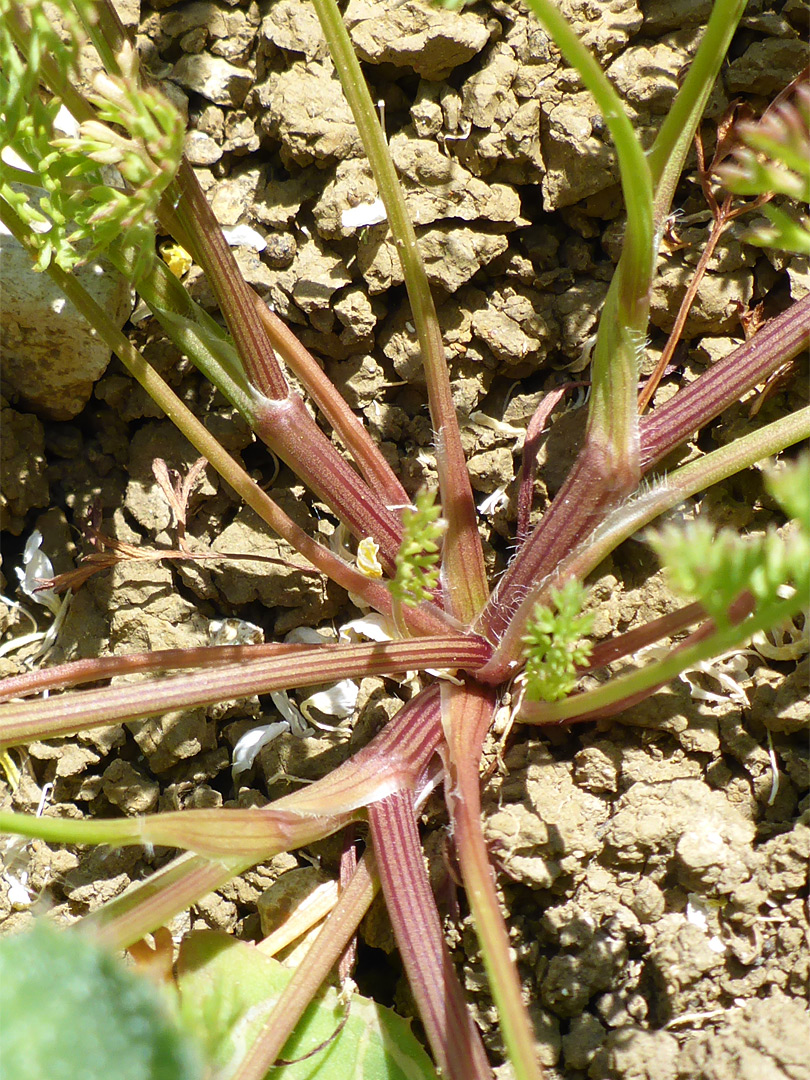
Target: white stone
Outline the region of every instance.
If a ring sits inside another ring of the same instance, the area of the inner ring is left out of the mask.
[[[111,355],[109,349],[46,273],[35,272],[24,248],[4,230],[0,232],[0,351],[2,355],[2,377],[5,390],[39,416],[57,420],[68,420],[81,411],[92,393],[93,385],[106,370]],[[74,271],[76,277],[118,329],[122,326],[132,310],[131,290],[126,280],[104,260],[94,260]],[[41,193],[31,188],[31,198],[36,200]]]

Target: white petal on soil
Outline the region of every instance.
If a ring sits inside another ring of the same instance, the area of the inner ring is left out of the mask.
[[[470,412],[469,419],[479,426],[487,428],[502,434],[520,438],[526,435],[526,428],[522,427],[517,427],[488,416],[481,411]]]
[[[41,580],[50,578],[54,576],[53,566],[49,558],[41,549],[43,538],[40,530],[34,530],[27,540],[23,554],[23,569],[17,568],[17,574],[20,580],[22,591],[33,601],[48,608],[55,616],[59,611],[63,603],[52,589],[36,591]]]
[[[485,498],[478,506],[479,513],[483,516],[489,516],[495,513],[499,507],[509,501],[504,487],[499,487]]]
[[[718,924],[719,907],[717,903],[694,893],[689,893],[686,911],[686,918],[688,922],[702,930],[708,935],[708,947],[717,954],[723,954],[726,950],[726,946],[719,936],[713,932]]]
[[[254,728],[244,734],[235,745],[233,753],[232,772],[234,779],[241,773],[251,768],[256,757],[262,748],[281,734],[290,731],[290,724],[284,720]]]
[[[341,223],[344,228],[358,228],[379,223],[385,220],[387,216],[382,199],[378,197],[371,203],[364,202],[355,207],[350,207],[342,211],[341,218]]]
[[[729,700],[743,707],[751,707],[745,690],[741,684],[749,679],[746,656],[750,654],[750,650],[733,650],[707,661],[700,661],[682,673],[679,678],[690,687],[690,693],[693,699],[707,701],[711,703],[721,704]],[[716,680],[724,693],[718,694],[701,688],[696,679],[690,677],[695,671]]]
[[[301,712],[310,723],[320,726],[312,717],[309,711],[313,708],[326,715],[344,719],[352,715],[355,709],[359,692],[359,685],[352,680],[346,679],[336,683],[328,690],[317,692],[301,703],[300,708]]]
[[[300,738],[311,736],[314,732],[306,723],[301,713],[297,707],[290,699],[287,693],[283,691],[276,691],[270,695],[276,708],[288,724],[293,735]]]
[[[27,888],[26,883],[28,876],[27,872],[23,872],[19,878],[9,872],[3,874],[3,879],[7,882],[8,886],[7,900],[13,910],[18,910],[30,907],[33,901],[32,896]]]
[[[265,250],[267,246],[266,239],[257,231],[246,225],[242,224],[229,229],[223,229],[223,234],[226,240],[231,247],[240,246],[251,248],[257,252],[261,252]]]
[[[394,639],[394,628],[386,617],[378,613],[372,613],[350,621],[342,625],[339,629],[339,640],[343,643],[355,641],[363,638],[378,642],[386,642]]]
[[[767,633],[760,631],[752,639],[752,645],[759,654],[767,658],[782,661],[793,661],[801,659],[810,649],[810,638],[807,633],[806,626],[798,627],[792,618],[785,622]]]

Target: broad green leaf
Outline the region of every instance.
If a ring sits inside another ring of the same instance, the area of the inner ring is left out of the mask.
[[[194,1080],[203,1078],[200,1056],[170,1018],[166,997],[156,986],[74,932],[57,930],[43,921],[28,932],[0,939],[0,1072],[4,1080]]]
[[[182,944],[177,967],[182,1016],[189,1027],[205,1041],[207,1055],[217,1070],[218,1080],[230,1077],[248,1050],[293,972],[249,945],[222,933],[205,931],[189,935]],[[298,1063],[270,1069],[269,1080],[436,1080],[436,1072],[426,1052],[410,1030],[410,1022],[366,998],[354,994],[345,1027],[322,1051]],[[335,990],[328,989],[311,1004],[284,1050],[285,1060],[299,1058],[332,1037],[344,1015]]]

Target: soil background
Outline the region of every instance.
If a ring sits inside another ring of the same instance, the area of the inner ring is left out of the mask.
[[[487,826],[515,948],[551,1080],[804,1080],[809,1077],[807,992],[810,957],[807,893],[810,821],[806,634],[799,625],[792,637],[722,659],[613,721],[550,732],[513,731],[499,759],[493,745],[485,794]],[[508,563],[515,523],[514,479],[527,423],[543,394],[565,379],[587,379],[588,350],[619,249],[623,221],[613,156],[598,110],[520,4],[472,4],[454,15],[407,1],[350,0],[345,15],[384,121],[435,288],[475,494],[482,503],[481,530],[493,579]],[[385,224],[344,225],[344,212],[372,204],[375,188],[311,8],[299,3],[126,2],[121,15],[137,33],[145,64],[189,116],[187,151],[224,227],[249,226],[233,240],[243,273],[320,359],[412,490],[435,478],[432,431],[399,266]],[[176,546],[172,514],[151,470],[156,457],[184,475],[196,456],[115,360],[99,380],[72,396],[43,378],[5,382],[2,419],[3,591],[14,598],[24,541],[38,527],[57,573],[87,549],[85,523],[94,519],[106,535],[143,548]],[[27,747],[16,789],[0,779],[2,806],[67,816],[134,814],[189,807],[264,804],[298,781],[321,777],[369,738],[413,691],[409,684],[366,678],[355,715],[335,733],[299,741],[288,734],[263,748],[250,771],[232,778],[232,747],[245,730],[276,718],[269,699],[232,702]],[[317,627],[326,640],[356,612],[340,590],[326,583],[244,509],[209,469],[189,505],[188,540],[199,552],[239,553],[247,559],[186,564],[128,560],[90,580],[76,595],[48,661],[208,643],[243,619],[268,641],[301,627]],[[567,0],[562,6],[625,97],[647,145],[662,121],[710,11],[702,0]],[[742,320],[760,304],[769,316],[810,289],[806,260],[765,253],[742,242],[746,222],[728,230],[710,266],[659,403],[744,339]],[[168,861],[167,851],[57,849],[34,843],[7,845],[0,894],[2,930],[17,931],[42,909],[71,922]],[[246,425],[136,307],[128,327],[133,339],[185,400],[299,523],[328,543],[336,522],[252,437]],[[736,96],[760,110],[807,62],[808,7],[797,0],[753,0],[748,9],[707,112],[715,120]],[[593,575],[597,638],[610,636],[676,608],[646,544],[632,540]],[[332,841],[253,870],[174,921],[173,932],[209,926],[256,938],[261,894],[287,869],[333,874],[337,848]],[[707,232],[708,212],[691,173],[675,196],[680,215],[665,246],[653,301],[647,370],[659,354]],[[764,401],[752,395],[679,452],[669,467],[796,407],[806,395],[806,374],[799,373]],[[359,982],[407,1012],[411,1007],[383,910],[374,907],[365,923]],[[463,895],[448,906],[448,934],[495,1063],[504,1059]],[[699,511],[748,532],[778,521],[757,470],[708,492]],[[559,411],[540,452],[535,513],[541,515],[575,455],[586,412],[576,407]],[[435,883],[448,893],[447,825],[438,799],[425,816],[425,845]],[[0,603],[5,643],[29,628],[17,608]],[[0,655],[0,675],[20,669],[26,650]],[[213,301],[194,267],[186,279],[200,303]]]

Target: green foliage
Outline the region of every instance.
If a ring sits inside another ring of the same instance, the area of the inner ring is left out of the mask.
[[[222,933],[204,931],[185,938],[177,961],[182,1016],[191,1029],[198,1031],[221,1080],[230,1076],[256,1038],[293,972],[249,945]],[[390,1010],[354,994],[345,1025],[333,1039],[345,1011],[335,990],[328,990],[309,1006],[284,1051],[285,1059],[305,1058],[289,1066],[274,1068],[267,1075],[275,1080],[349,1080],[437,1080],[434,1067],[406,1021]],[[325,1043],[323,1049],[309,1057],[303,1056]]]
[[[805,82],[798,86],[790,100],[772,108],[757,123],[742,123],[736,129],[743,146],[735,152],[731,162],[720,167],[717,171],[722,183],[729,191],[742,195],[780,194],[804,204],[810,201],[810,86]],[[810,229],[807,222],[799,223],[778,207],[767,204],[761,209],[771,222],[771,229],[763,226],[751,231],[747,238],[752,243],[810,255]]]
[[[65,74],[75,72],[82,35],[73,7],[63,3],[60,8],[67,33],[64,40],[56,31],[49,20],[41,2],[32,2],[25,8],[29,26],[26,58],[22,57],[15,44],[12,26],[17,25],[19,5],[12,0],[0,0],[0,142],[4,147],[12,145],[20,133],[32,130],[32,111],[36,111],[33,128],[39,133],[43,132],[42,122],[59,110],[56,102],[45,114],[38,109],[43,59],[50,58]]]
[[[768,473],[766,477],[766,487],[788,516],[796,521],[801,531],[805,534],[804,543],[810,538],[810,454],[806,453],[796,463]]]
[[[83,121],[76,134],[65,135],[57,129],[60,99],[43,100],[38,86],[57,70],[59,79],[77,80],[78,43],[83,39],[71,4],[66,0],[58,2],[60,13],[71,33],[65,45],[47,18],[40,0],[24,6],[31,32],[22,40],[11,28],[20,24],[17,4],[10,0],[0,0],[0,142],[15,151],[32,175],[0,165],[0,194],[32,228],[31,239],[37,250],[36,268],[43,271],[53,259],[65,271],[92,258],[114,242],[121,242],[138,252],[132,271],[136,280],[148,269],[154,257],[154,215],[159,199],[176,173],[182,153],[184,125],[175,107],[156,90],[139,85],[136,54],[127,48],[118,58],[124,76],[97,75],[88,103],[95,107],[96,119]],[[11,187],[13,180],[43,190],[38,199],[30,188]]]
[[[403,540],[396,558],[396,576],[389,584],[390,591],[395,600],[407,606],[414,606],[423,600],[428,599],[438,586],[439,578],[440,543],[445,524],[441,518],[441,508],[435,504],[435,492],[423,490],[416,496],[415,507],[406,509],[403,514]]]
[[[203,1074],[196,1050],[169,1017],[166,998],[157,987],[72,931],[58,931],[44,921],[25,933],[0,940],[0,1058],[3,1080],[77,1080],[200,1080]]]
[[[582,639],[592,630],[593,614],[581,612],[586,593],[584,586],[572,578],[559,590],[553,590],[551,596],[554,607],[537,605],[524,637],[526,665],[525,669],[526,695],[529,700],[553,702],[567,696],[575,686],[578,668],[586,663],[592,649],[592,642]]]
[[[795,464],[784,467],[769,478],[768,485],[774,497],[796,522],[782,534],[771,528],[759,535],[743,537],[731,529],[715,530],[709,522],[697,520],[684,527],[670,526],[650,534],[649,539],[665,568],[672,588],[683,596],[700,601],[719,627],[728,626],[728,606],[746,590],[753,595],[760,613],[777,604],[786,586],[795,589],[806,597],[810,591],[810,455],[806,455]]]

